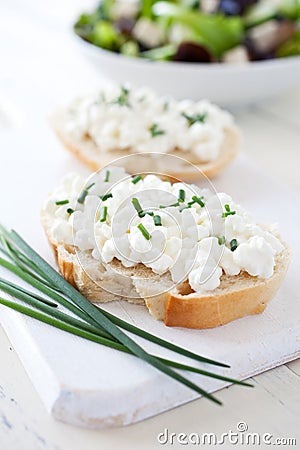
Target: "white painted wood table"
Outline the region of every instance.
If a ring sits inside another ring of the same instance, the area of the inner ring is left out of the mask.
[[[249,432],[270,433],[275,438],[296,438],[300,447],[299,423],[300,419],[300,361],[295,361],[252,378],[256,389],[248,390],[233,386],[218,393],[218,397],[224,402],[224,406],[219,408],[201,399],[127,428],[93,431],[77,428],[54,421],[45,409],[24,370],[14,350],[1,328],[0,330],[0,449],[48,450],[110,449],[161,448],[156,437],[166,428],[172,433],[215,433],[219,436],[231,430],[235,432],[239,422],[247,423]],[[2,157],[17,142],[22,142],[20,135],[34,143],[41,151],[34,153],[37,165],[45,164],[44,159],[50,156],[43,153],[43,141],[50,136],[45,119],[47,115],[61,99],[96,83],[98,78],[77,54],[65,29],[70,14],[81,2],[55,0],[48,4],[30,0],[26,2],[11,0],[9,5],[1,5],[1,17],[4,17],[0,42],[2,68],[0,72],[0,145]],[[298,89],[278,98],[237,112],[238,121],[245,133],[244,152],[268,172],[296,189],[300,190],[300,84]],[[0,167],[1,195],[8,196],[14,183],[23,183],[20,179],[13,181],[13,164],[9,167],[2,163]],[[13,204],[9,215],[0,209],[1,219],[7,223],[10,217],[20,220],[20,230],[25,233],[33,226],[27,217],[18,217],[18,206]],[[60,147],[54,140],[52,158],[60,160],[57,178],[66,171],[70,161],[69,156],[63,155]],[[12,186],[1,185],[1,172],[12,170]],[[36,190],[32,194],[42,199],[37,175]],[[242,447],[227,443],[223,448]],[[169,448],[181,448],[177,441]],[[24,179],[26,182],[26,168],[24,164]],[[23,148],[20,144],[20,159]],[[268,444],[259,448],[270,448]]]

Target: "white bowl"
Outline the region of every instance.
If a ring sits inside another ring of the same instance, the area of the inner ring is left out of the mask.
[[[300,56],[241,64],[203,63],[159,62],[155,62],[138,58],[132,58],[101,49],[77,36],[76,38],[82,51],[94,65],[106,78],[119,83],[129,82],[137,86],[149,86],[161,94],[168,94],[178,99],[189,98],[196,100],[206,98],[224,106],[234,106],[252,103],[271,97],[292,87],[300,82]]]

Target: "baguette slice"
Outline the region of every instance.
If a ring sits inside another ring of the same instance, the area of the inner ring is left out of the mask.
[[[289,265],[290,255],[288,247],[283,243],[285,248],[276,258],[274,273],[270,279],[260,279],[243,272],[235,276],[222,275],[220,286],[211,293],[202,295],[192,292],[188,282],[183,283],[175,288],[169,274],[161,276],[157,275],[150,269],[141,264],[133,268],[126,268],[115,258],[111,263],[104,265],[93,258],[90,251],[80,252],[74,247],[55,243],[50,236],[51,217],[42,212],[42,221],[46,234],[55,254],[60,269],[63,276],[93,303],[101,303],[120,299],[139,304],[145,304],[150,312],[156,319],[164,321],[164,325],[200,329],[216,327],[251,314],[258,314],[264,311],[268,302],[274,297],[284,277]]]
[[[192,181],[200,178],[203,174],[209,178],[213,178],[223,171],[228,164],[237,156],[240,146],[241,139],[239,130],[235,125],[225,130],[224,140],[220,149],[219,156],[214,160],[207,162],[198,162],[193,155],[181,150],[174,148],[173,152],[169,154],[178,158],[172,158],[171,164],[167,154],[162,157],[158,158],[156,153],[136,153],[125,150],[103,151],[94,142],[90,137],[86,137],[79,139],[75,139],[66,133],[65,134],[63,125],[65,120],[66,114],[65,110],[61,109],[56,112],[50,119],[51,126],[59,139],[67,150],[94,172],[114,162],[116,166],[120,158],[120,166],[124,167],[127,172],[136,174],[137,166],[139,171],[147,173],[149,170],[164,174],[183,181]],[[130,154],[131,158],[124,158]]]

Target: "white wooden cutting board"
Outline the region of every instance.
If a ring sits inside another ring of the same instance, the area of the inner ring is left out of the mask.
[[[73,336],[2,307],[0,319],[26,370],[49,412],[57,419],[77,425],[97,428],[126,425],[146,418],[194,399],[194,393],[132,356],[123,354]],[[229,363],[233,369],[218,371],[239,379],[244,379],[298,357],[300,350],[300,297],[298,284],[300,271],[299,233],[300,217],[300,196],[267,176],[241,156],[215,183],[216,188],[231,194],[254,214],[262,222],[279,222],[282,234],[293,250],[293,260],[283,285],[278,294],[262,315],[247,317],[225,326],[210,330],[191,330],[168,328],[153,319],[143,307],[120,302],[111,303],[105,308],[121,317],[162,337],[203,355]],[[52,257],[39,223],[39,211],[41,202],[47,192],[67,170],[85,171],[60,150],[49,132],[41,148],[41,139],[23,129],[20,133],[7,133],[6,144],[8,150],[4,156],[2,175],[0,180],[1,198],[1,222],[16,229],[51,262]],[[209,391],[215,391],[224,386],[222,382],[193,375],[192,379]],[[171,352],[163,351],[148,343],[142,342],[147,349],[162,355],[174,356]],[[175,355],[178,360],[186,359]]]

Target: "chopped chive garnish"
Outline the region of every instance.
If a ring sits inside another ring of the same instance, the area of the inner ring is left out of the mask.
[[[149,130],[152,138],[160,135],[164,135],[165,133],[165,131],[158,128],[158,123],[157,125],[156,123],[152,125]]]
[[[180,214],[183,210],[188,209],[189,209],[189,206],[183,205],[183,206],[179,208],[179,209]]]
[[[95,185],[95,182],[91,183],[88,187],[86,187],[87,192],[88,191]]]
[[[101,196],[99,196],[102,201],[106,201],[108,198],[112,198],[113,197],[112,193],[109,193]]]
[[[136,175],[138,176],[133,177],[131,181],[133,184],[137,184],[141,179],[142,181],[142,176],[140,175]]]
[[[150,211],[151,212],[143,211],[143,210],[137,198],[132,198],[132,203],[138,214],[141,218],[147,215],[153,216],[154,214],[154,213]]]
[[[230,242],[230,247],[231,251],[235,251],[238,246],[237,240],[236,239],[232,239]]]
[[[231,211],[230,208],[229,204],[225,204],[224,206],[225,210],[226,211],[222,213],[222,218],[225,218],[230,215],[235,215],[236,213],[236,211]]]
[[[89,190],[90,189],[96,184],[94,183],[91,184],[87,187],[84,189],[83,190],[78,198],[78,203],[83,204],[88,194]]]
[[[184,202],[185,200],[185,190],[181,189],[179,190],[179,194],[178,198],[179,202]]]
[[[67,211],[68,214],[70,215],[74,213],[74,209],[70,208],[68,208]]]
[[[69,203],[69,200],[65,199],[67,200],[63,200],[57,201],[55,203],[57,206],[64,205]]]
[[[197,202],[194,201],[190,201],[189,203],[188,201],[188,206],[189,208]]]
[[[225,244],[225,236],[220,236],[222,237],[218,237],[218,244],[221,245]]]
[[[132,198],[132,203],[135,209],[139,215],[143,213],[143,211],[138,199],[136,198]]]
[[[150,234],[147,230],[143,225],[141,222],[137,227],[141,232],[146,239],[149,240],[151,239],[151,235]]]
[[[107,208],[108,210],[107,206],[103,206],[105,207],[101,208],[100,218],[100,222],[105,222],[107,217]]]
[[[158,215],[154,215],[153,217],[154,223],[156,226],[162,226],[161,217]]]
[[[145,215],[154,216],[154,213],[151,211],[141,211],[143,212],[139,213],[139,217],[144,217]]]
[[[202,207],[206,206],[205,205],[204,201],[203,203],[203,197],[204,199],[203,195],[202,197],[193,196],[192,199],[194,202],[198,204]]]
[[[123,86],[121,88],[121,92],[119,96],[117,98],[113,103],[115,103],[119,105],[120,106],[125,106],[130,107],[129,98],[129,96],[130,90]]]
[[[177,201],[176,203],[168,205],[160,205],[159,208],[161,209],[171,207],[176,207],[180,205],[179,201],[178,203]]]
[[[78,203],[83,204],[87,195],[88,195],[88,191],[86,190],[87,189],[83,190],[78,198]]]
[[[183,111],[182,116],[188,121],[188,125],[191,126],[195,123],[197,122],[204,123],[206,119],[207,115],[207,113],[197,114],[193,116],[194,115],[190,115],[184,112]]]
[[[105,179],[104,177],[104,182],[109,182],[110,175],[110,171],[108,170],[106,170]]]

